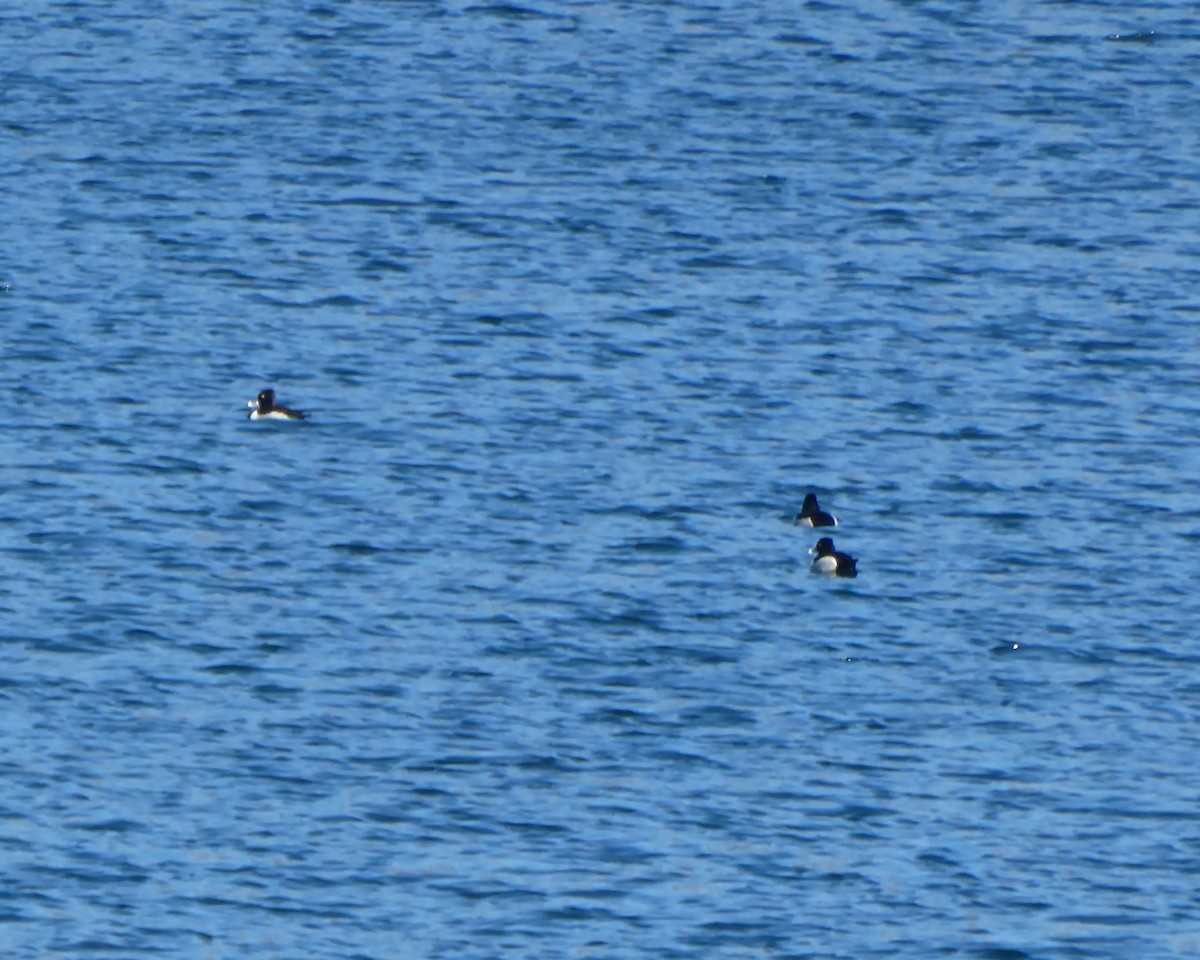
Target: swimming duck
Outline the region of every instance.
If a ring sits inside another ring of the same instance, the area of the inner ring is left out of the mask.
[[[845,553],[835,549],[832,538],[826,537],[820,539],[810,552],[816,555],[810,566],[810,572],[823,575],[853,578],[857,576],[856,559]]]
[[[248,418],[252,420],[267,419],[305,419],[305,413],[275,403],[275,390],[267,388],[261,391],[255,400],[248,401],[247,407],[251,408]]]
[[[794,523],[796,525],[811,527],[831,527],[839,525],[837,518],[831,514],[820,509],[816,496],[812,493],[808,493],[804,499],[800,513],[796,517]]]

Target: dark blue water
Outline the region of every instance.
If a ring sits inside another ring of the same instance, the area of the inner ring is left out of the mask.
[[[212,3],[10,4],[0,16],[3,205],[0,622],[0,944],[6,957],[607,958],[1185,958],[1200,954],[1198,713],[1200,174],[1195,126],[1200,20],[1182,3],[392,3]],[[859,579],[833,582],[806,573],[814,533],[789,524],[806,490],[843,519],[835,541],[859,558]],[[301,424],[249,423],[244,402],[267,385],[312,417]]]

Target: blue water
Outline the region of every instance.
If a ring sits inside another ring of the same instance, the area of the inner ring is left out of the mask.
[[[1200,544],[1200,145],[1195,128],[1200,20],[1184,3],[648,3],[13,3],[2,12],[2,550],[0,554],[0,945],[6,958],[846,958],[1191,958],[1200,954],[1200,702],[1196,549]],[[835,542],[860,558],[858,580],[826,580],[805,572],[815,534],[789,524],[807,490],[843,519]],[[266,385],[312,416],[305,423],[249,423],[244,403]]]

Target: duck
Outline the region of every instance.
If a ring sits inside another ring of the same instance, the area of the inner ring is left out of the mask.
[[[810,566],[810,572],[818,574],[848,578],[853,578],[857,576],[857,560],[849,554],[836,550],[832,538],[825,537],[820,539],[810,552],[816,555]]]
[[[306,414],[298,410],[291,409],[276,403],[274,390],[268,388],[259,392],[256,399],[248,401],[247,405],[250,409],[248,416],[250,420],[269,419],[286,419],[290,420],[305,419]]]
[[[805,496],[800,513],[795,518],[794,525],[813,527],[833,527],[839,525],[836,516],[822,510],[819,506],[816,496],[810,492]]]

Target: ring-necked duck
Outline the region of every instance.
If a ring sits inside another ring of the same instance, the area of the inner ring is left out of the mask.
[[[839,525],[837,518],[831,514],[820,509],[816,496],[811,492],[805,496],[800,513],[795,517],[794,525],[813,527],[830,527]]]
[[[248,407],[252,409],[248,416],[250,420],[267,419],[304,419],[306,415],[300,411],[291,409],[275,403],[275,391],[271,389],[265,389],[260,392],[255,400],[248,401]]]
[[[816,555],[810,566],[810,572],[825,575],[852,578],[857,576],[856,559],[845,553],[836,550],[832,538],[825,537],[820,539],[810,552]]]

